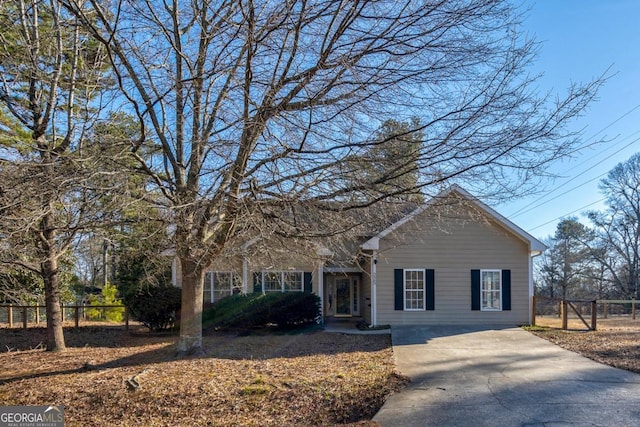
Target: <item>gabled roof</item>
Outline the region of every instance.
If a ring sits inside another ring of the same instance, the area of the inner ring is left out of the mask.
[[[379,241],[435,204],[437,200],[440,200],[454,193],[456,193],[474,204],[480,210],[489,216],[503,227],[522,240],[528,243],[530,251],[532,255],[537,255],[544,251],[547,247],[541,242],[475,197],[458,185],[453,185],[449,189],[442,192],[407,215],[376,235],[371,238],[361,245],[361,248],[365,250],[379,250]]]

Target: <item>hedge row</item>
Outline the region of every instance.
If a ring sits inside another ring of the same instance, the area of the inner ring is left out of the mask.
[[[271,325],[286,328],[316,323],[320,317],[320,300],[318,296],[310,293],[294,292],[288,292],[282,293],[278,292],[269,294],[256,293],[244,295],[240,294],[228,297],[216,303],[202,315],[205,328],[228,329],[246,329]]]

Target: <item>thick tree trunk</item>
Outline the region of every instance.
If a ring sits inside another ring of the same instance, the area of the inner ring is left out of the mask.
[[[177,349],[178,355],[191,355],[204,353],[202,342],[202,317],[203,303],[204,269],[200,264],[191,260],[186,257],[181,256],[180,260],[182,271],[182,291],[181,302],[182,300],[180,323],[180,338],[177,345]]]
[[[47,324],[47,341],[46,343],[47,351],[65,351],[66,347],[64,338],[62,313],[60,303],[60,296],[57,255],[55,247],[55,232],[51,227],[53,219],[51,214],[46,214],[42,221],[42,254],[41,271],[44,283],[45,291],[46,316]]]

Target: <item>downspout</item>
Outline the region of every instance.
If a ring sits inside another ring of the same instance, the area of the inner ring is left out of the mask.
[[[372,254],[371,263],[371,284],[372,288],[371,293],[371,301],[372,305],[371,316],[371,320],[372,326],[377,326],[377,252],[375,249]]]

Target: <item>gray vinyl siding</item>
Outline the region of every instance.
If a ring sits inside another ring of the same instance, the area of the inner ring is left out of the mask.
[[[417,221],[405,224],[396,231],[380,241],[377,275],[378,307],[377,324],[489,324],[516,325],[529,323],[529,253],[528,244],[489,219],[482,221],[476,219],[440,220],[435,225],[426,215]],[[435,270],[435,311],[403,311],[394,309],[394,272],[395,268],[427,268]],[[511,310],[497,312],[471,311],[471,277],[469,272],[473,269],[511,269]]]

